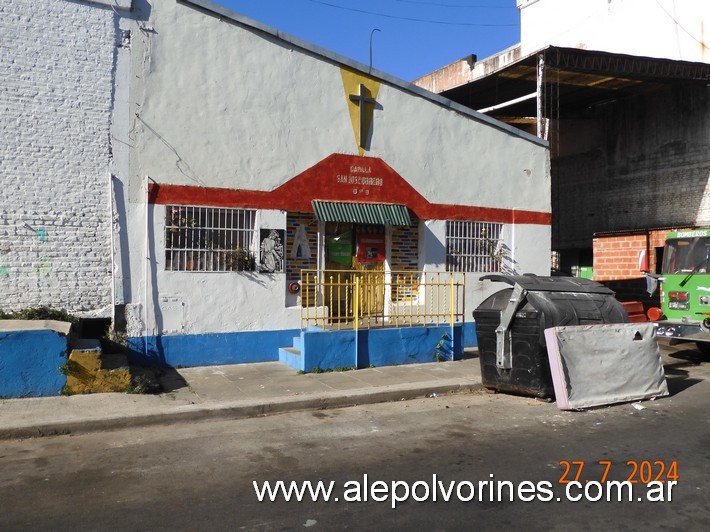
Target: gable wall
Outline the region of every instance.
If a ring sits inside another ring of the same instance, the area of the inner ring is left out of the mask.
[[[141,160],[134,160],[132,188],[137,190],[146,175],[160,183],[260,190],[271,190],[333,153],[357,153],[357,145],[348,111],[340,66],[295,49],[288,43],[200,12],[189,6],[163,0],[151,8],[151,32],[140,32],[144,54],[134,53],[134,64],[139,68],[143,94],[137,96],[136,145]],[[521,209],[550,212],[547,151],[539,145],[494,128],[395,87],[384,82],[378,94],[370,156],[381,157],[431,202]]]

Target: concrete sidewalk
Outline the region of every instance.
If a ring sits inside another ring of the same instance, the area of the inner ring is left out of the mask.
[[[0,439],[89,432],[127,427],[211,419],[235,419],[303,410],[331,408],[417,398],[448,393],[482,389],[478,358],[467,358],[459,361],[370,368],[353,371],[300,375],[292,368],[278,362],[201,367],[165,371],[159,378],[164,392],[152,395],[124,394],[114,393],[55,397],[0,400]]]

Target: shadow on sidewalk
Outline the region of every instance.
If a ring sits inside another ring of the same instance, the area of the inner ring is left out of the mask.
[[[474,359],[478,358],[478,348],[476,347],[466,347],[468,348],[464,348],[464,352],[460,359],[463,360]]]
[[[135,366],[131,366],[131,373],[133,377],[134,383],[139,382],[146,388],[145,393],[170,393],[187,387],[188,385],[181,375],[173,368],[166,368]]]

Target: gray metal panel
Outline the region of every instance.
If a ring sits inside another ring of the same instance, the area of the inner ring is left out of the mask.
[[[185,306],[182,296],[161,296],[159,303],[159,307],[162,319],[162,334],[178,334],[183,332],[185,324],[184,322]]]
[[[548,354],[557,404],[563,410],[588,408],[601,405],[633,401],[669,395],[655,331],[655,325],[651,323],[619,324],[556,327],[545,330]]]
[[[353,223],[408,226],[412,224],[407,207],[403,205],[391,204],[380,204],[333,202],[313,200],[312,205],[317,220],[327,222],[349,222]]]

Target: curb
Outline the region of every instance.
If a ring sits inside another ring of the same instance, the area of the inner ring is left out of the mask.
[[[0,428],[0,440],[18,439],[71,434],[81,434],[135,427],[157,426],[181,422],[193,422],[223,420],[235,420],[302,411],[339,408],[423,398],[428,394],[441,394],[468,393],[483,390],[482,384],[474,382],[439,383],[423,383],[387,386],[380,389],[358,389],[345,392],[332,392],[305,397],[289,397],[272,400],[268,402],[258,401],[244,401],[203,405],[178,405],[170,411],[156,411],[129,415],[80,420],[49,422],[16,427]]]

